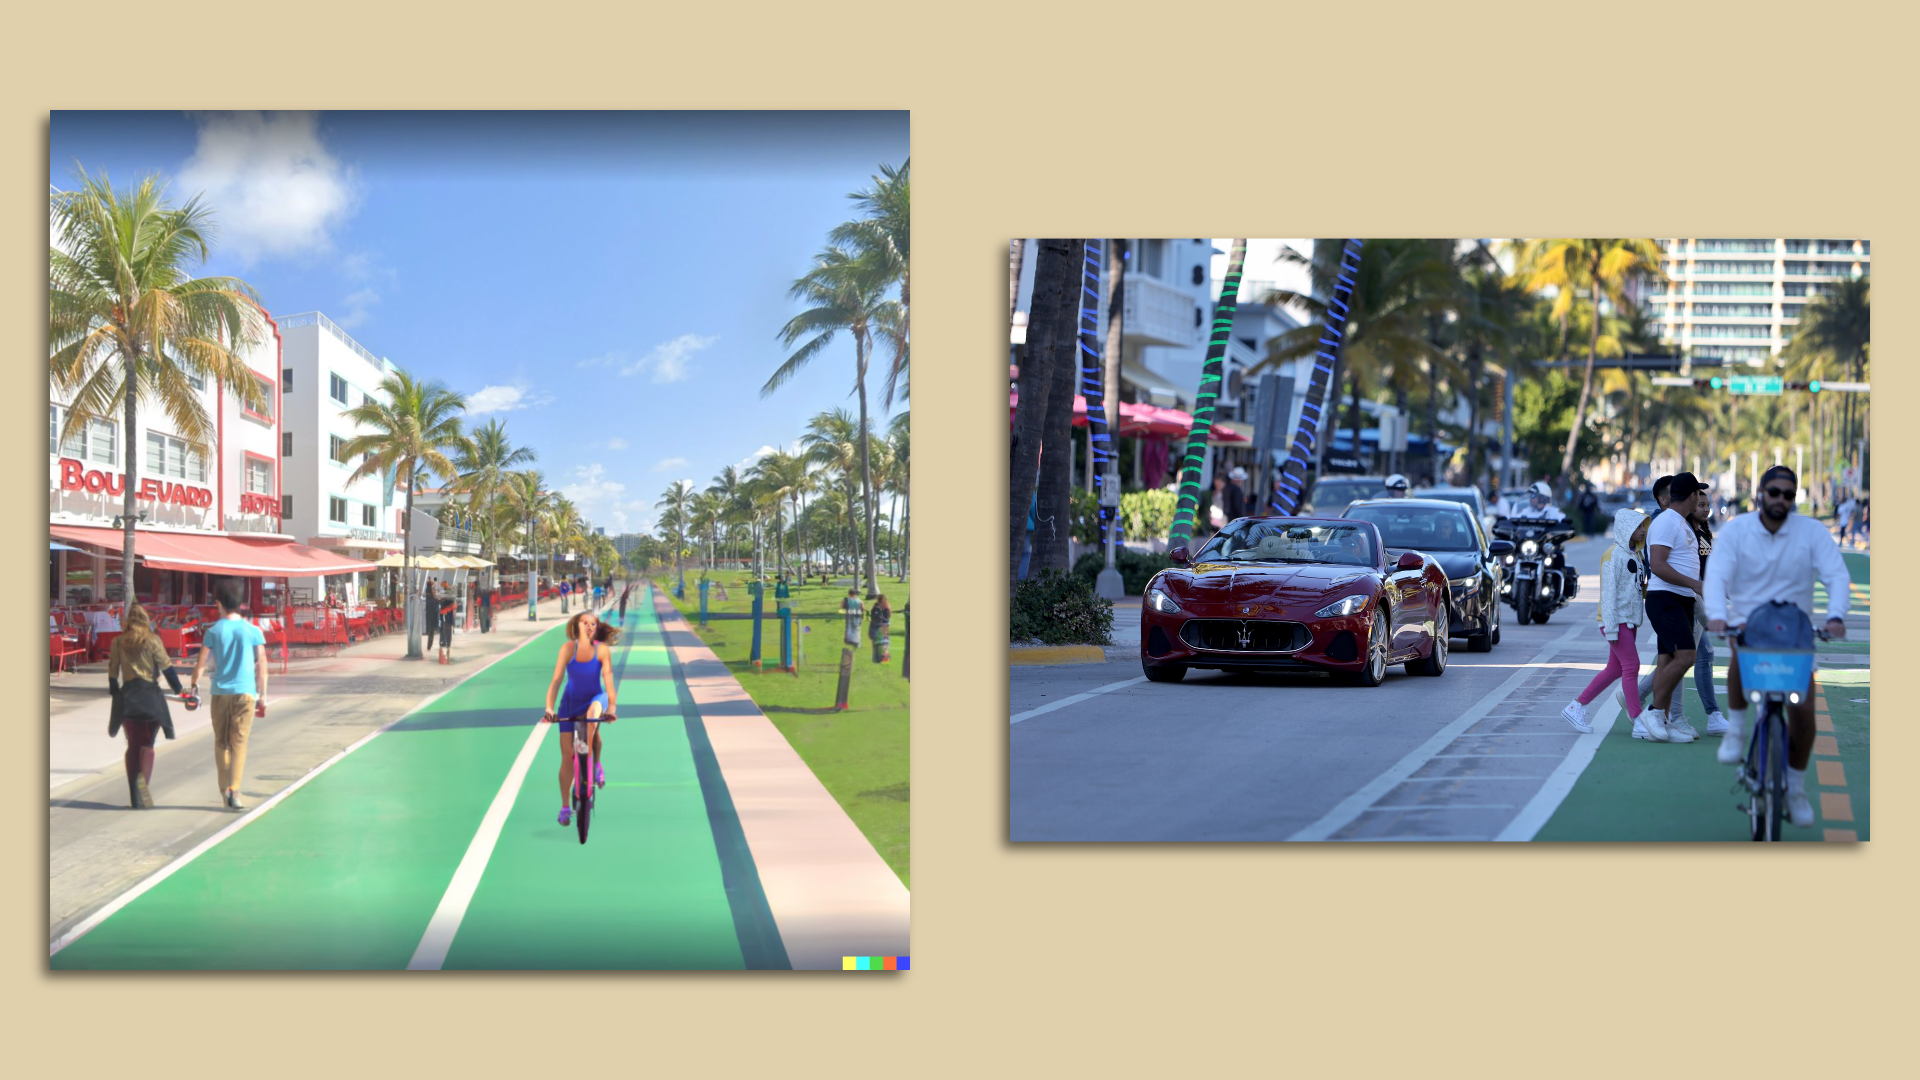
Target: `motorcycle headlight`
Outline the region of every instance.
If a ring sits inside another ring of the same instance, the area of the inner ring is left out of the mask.
[[[1149,588],[1145,603],[1155,610],[1164,613],[1180,613],[1184,610],[1166,593],[1158,587]]]
[[[1505,564],[1510,566],[1514,564],[1516,560],[1515,556],[1510,553],[1504,556],[1504,560]]]
[[[1353,614],[1363,609],[1369,598],[1366,594],[1353,594],[1323,608],[1315,613],[1317,617],[1339,617]]]
[[[1551,542],[1546,542],[1542,544],[1542,554],[1545,556],[1552,556],[1556,550],[1555,544]]]
[[[1539,550],[1539,546],[1534,540],[1527,540],[1522,542],[1520,549],[1521,555],[1530,557],[1536,554]]]

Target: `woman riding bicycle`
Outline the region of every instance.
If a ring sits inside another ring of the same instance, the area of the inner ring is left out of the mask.
[[[599,719],[616,717],[616,691],[611,665],[611,645],[619,638],[619,629],[601,624],[596,614],[584,610],[569,619],[567,640],[560,650],[546,697],[543,723],[559,719],[561,760],[559,779],[563,802],[557,821],[563,826],[571,824],[572,810],[570,802],[574,779],[575,759],[572,736],[576,716],[583,719],[596,763],[594,783],[602,788],[606,784],[599,727]],[[565,681],[565,690],[556,712],[556,697]]]

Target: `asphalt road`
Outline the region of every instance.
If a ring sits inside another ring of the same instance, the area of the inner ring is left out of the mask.
[[[1502,642],[1487,654],[1472,654],[1456,639],[1446,674],[1434,679],[1391,668],[1386,684],[1369,690],[1321,676],[1256,676],[1196,670],[1178,684],[1145,683],[1136,659],[1097,664],[1010,669],[1009,834],[1012,840],[1480,840],[1529,838],[1554,811],[1593,750],[1560,718],[1559,711],[1605,663],[1594,608],[1602,540],[1573,544],[1569,557],[1582,574],[1582,595],[1542,625],[1518,625],[1507,611]],[[1617,686],[1589,709],[1595,722],[1619,716]],[[1717,739],[1658,750],[1712,756]]]

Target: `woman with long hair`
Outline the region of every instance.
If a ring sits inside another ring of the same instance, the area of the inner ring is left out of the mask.
[[[153,632],[149,613],[137,602],[129,608],[123,630],[110,647],[108,673],[112,701],[108,736],[116,736],[124,727],[127,745],[124,762],[132,808],[144,809],[153,805],[149,787],[154,763],[156,734],[162,730],[170,741],[175,734],[166,700],[157,683],[163,673],[175,694],[181,694],[181,684],[162,643]]]
[[[620,638],[619,629],[601,622],[594,612],[582,611],[569,618],[567,639],[560,649],[545,701],[542,723],[559,720],[561,760],[559,778],[562,800],[558,821],[562,827],[571,823],[572,809],[570,803],[575,764],[571,738],[576,720],[585,724],[596,764],[593,782],[603,788],[606,782],[599,723],[603,716],[611,721],[616,715],[616,691],[611,662],[611,646]]]

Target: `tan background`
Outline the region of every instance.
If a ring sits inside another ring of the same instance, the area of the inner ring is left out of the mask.
[[[1543,847],[1022,846],[1005,843],[1004,539],[1006,242],[1012,235],[1828,235],[1872,238],[1883,301],[1879,411],[1898,468],[1903,410],[1914,401],[1909,310],[1914,178],[1910,16],[1859,4],[1668,3],[1594,5],[1433,4],[1219,5],[1108,3],[1050,16],[1041,4],[628,6],[410,5],[43,6],[9,16],[5,313],[19,391],[3,409],[26,507],[5,539],[4,564],[26,568],[5,632],[18,666],[6,689],[17,751],[8,852],[21,871],[7,897],[7,1058],[31,1071],[139,1076],[324,1075],[374,1062],[450,1075],[556,1074],[570,1043],[566,993],[589,992],[597,1074],[886,1071],[1184,1075],[1236,1066],[1305,1076],[1394,1072],[1619,1076],[1729,1069],[1748,1051],[1768,1074],[1877,1075],[1892,1071],[1914,1007],[1914,803],[1897,765],[1915,746],[1899,707],[1883,711],[1875,842],[1854,848]],[[46,974],[39,611],[38,440],[47,108],[258,107],[911,107],[920,200],[916,289],[920,676],[915,713],[915,972],[904,976],[62,976]],[[1878,533],[1892,560],[1915,522],[1889,472]],[[1885,659],[1914,646],[1914,630],[1887,618],[1878,629]],[[1907,696],[1916,682],[1889,662],[1879,687]],[[1751,940],[1765,926],[1792,932],[1778,955]],[[1779,1023],[1735,1013],[1765,995]],[[148,1063],[121,1051],[141,1029]]]

